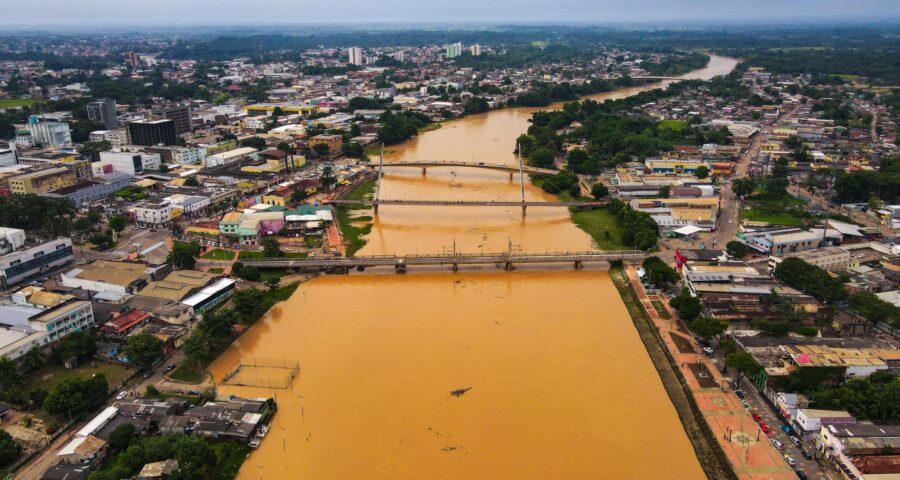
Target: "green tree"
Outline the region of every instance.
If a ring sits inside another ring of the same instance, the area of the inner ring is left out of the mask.
[[[749,248],[742,242],[734,240],[727,243],[726,250],[733,258],[740,259],[746,256],[749,252]]]
[[[109,391],[107,381],[104,375],[98,374],[90,378],[82,379],[77,377],[69,378],[58,384],[51,390],[44,401],[44,409],[49,413],[56,415],[69,415],[76,417],[92,412],[104,404]]]
[[[264,298],[264,294],[261,290],[254,288],[240,289],[234,293],[232,301],[234,306],[234,310],[241,318],[245,319],[250,317],[256,312]]]
[[[671,191],[671,187],[667,185],[666,185],[659,188],[659,197],[662,198],[669,198]]]
[[[329,155],[330,151],[328,145],[323,143],[319,143],[312,146],[312,150],[317,156],[321,157],[325,157]]]
[[[127,448],[134,437],[135,433],[135,426],[131,423],[122,423],[115,428],[109,435],[109,446],[115,451],[121,451]]]
[[[726,364],[747,376],[752,377],[758,374],[763,368],[753,357],[750,353],[744,352],[736,352],[726,356]]]
[[[0,392],[4,392],[21,384],[22,378],[15,363],[4,356],[5,357],[0,357]]]
[[[140,370],[147,370],[162,358],[163,354],[163,343],[160,339],[148,332],[141,332],[141,333],[130,335],[127,339],[126,345],[123,351],[130,364],[137,366]]]
[[[0,430],[0,467],[5,467],[13,463],[18,457],[20,452],[20,448],[17,443],[13,440],[12,436],[4,430]]]
[[[280,279],[276,277],[271,277],[264,282],[267,287],[270,291],[273,291],[279,288],[280,284]]]
[[[752,178],[749,177],[745,178],[741,178],[735,179],[732,183],[732,189],[735,194],[739,196],[747,196],[752,194],[756,188],[756,181]]]
[[[677,282],[680,277],[678,273],[657,256],[649,256],[642,263],[647,281],[659,288],[671,283]]]
[[[92,335],[84,331],[77,331],[69,334],[62,339],[53,354],[57,361],[62,362],[70,358],[84,359],[92,357],[97,352],[96,339]]]
[[[699,179],[704,179],[708,177],[709,171],[708,167],[704,165],[699,165],[695,171],[695,176]]]
[[[277,239],[272,236],[267,236],[262,239],[261,243],[263,247],[263,252],[265,257],[280,257],[284,256],[284,252],[281,250],[280,245]]]
[[[599,200],[605,197],[609,194],[609,189],[603,184],[598,182],[594,184],[591,188],[591,194],[594,199]]]
[[[259,137],[254,137],[244,139],[240,141],[240,146],[245,147],[249,147],[254,148],[258,150],[264,150],[267,146],[265,140]]]
[[[167,263],[181,269],[192,269],[196,264],[196,260],[200,253],[200,245],[193,242],[176,242],[173,243],[173,248],[169,253],[167,257]]]
[[[545,147],[536,147],[531,153],[528,158],[528,164],[535,167],[544,168],[554,168],[555,164],[555,155],[553,151]]]
[[[117,214],[110,217],[109,220],[109,225],[117,234],[124,230],[127,225],[127,219],[125,216]]]
[[[214,452],[203,438],[194,436],[185,436],[180,438],[174,447],[175,457],[179,465],[179,474],[182,478],[202,480],[210,480],[215,478],[216,462],[216,456]]]
[[[726,323],[710,316],[699,316],[690,323],[689,327],[692,332],[707,341],[716,336],[724,332],[727,327]]]
[[[703,310],[701,301],[697,298],[691,295],[688,289],[684,288],[676,297],[671,300],[670,305],[677,310],[679,318],[689,323],[700,316]]]
[[[788,285],[812,296],[822,302],[830,303],[847,299],[847,292],[844,288],[839,278],[831,277],[826,271],[803,260],[795,257],[790,257],[779,263],[774,272],[774,276]]]

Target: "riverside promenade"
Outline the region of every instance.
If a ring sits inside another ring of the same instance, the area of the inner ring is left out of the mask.
[[[665,297],[647,294],[643,287],[633,266],[626,266],[625,270],[629,281],[644,309],[658,330],[666,348],[674,359],[699,409],[738,477],[743,480],[794,480],[798,478],[779,452],[759,429],[752,417],[743,407],[734,392],[722,390],[723,379],[715,365],[701,351],[699,346],[676,316]],[[663,319],[656,308],[664,309],[668,314],[669,319]]]

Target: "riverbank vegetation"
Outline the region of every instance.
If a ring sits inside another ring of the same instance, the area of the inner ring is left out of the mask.
[[[378,141],[386,145],[391,145],[403,142],[418,134],[419,130],[431,124],[430,118],[426,115],[419,112],[409,111],[394,111],[388,110],[381,116],[379,120],[382,126],[378,133]]]
[[[351,205],[339,205],[336,209],[336,220],[343,239],[347,244],[345,256],[352,256],[367,243],[365,236],[369,234],[372,228],[372,217],[367,215],[363,216],[354,215],[354,211],[369,209],[371,207]],[[351,200],[359,200],[370,199],[374,194],[376,183],[374,179],[362,183],[347,193],[343,198]]]
[[[261,318],[278,302],[287,300],[300,284],[294,283],[283,287],[274,284],[265,290],[253,288],[236,290],[227,308],[221,307],[205,312],[184,345],[185,361],[169,375],[173,379],[190,383],[198,383],[202,381],[209,363],[219,356],[239,335],[234,326],[240,324],[249,327]]]

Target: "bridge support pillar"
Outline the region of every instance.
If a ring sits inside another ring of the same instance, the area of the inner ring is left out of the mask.
[[[374,208],[374,215],[378,215],[379,206],[380,205],[376,204],[372,207]]]
[[[513,173],[511,170],[509,173],[509,181],[512,182],[513,180]]]
[[[575,270],[580,270],[583,268],[583,264],[582,261],[576,261],[575,260],[574,265]]]
[[[526,217],[526,213],[527,207],[526,205],[522,205],[522,217],[524,218]]]
[[[425,176],[427,172],[427,168],[423,167],[422,170],[422,175]]]
[[[505,270],[509,271],[513,270],[513,263],[511,262],[506,262],[504,266]]]
[[[458,265],[457,263],[453,263],[451,267],[451,269],[453,272],[457,272],[459,269]]]
[[[395,273],[406,273],[406,265],[404,264],[396,264],[395,267]]]

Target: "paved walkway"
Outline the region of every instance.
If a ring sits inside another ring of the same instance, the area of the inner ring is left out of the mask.
[[[698,406],[723,449],[739,478],[746,480],[793,480],[797,478],[794,472],[787,464],[780,453],[768,440],[732,391],[722,391],[723,378],[713,363],[701,353],[700,348],[682,325],[675,320],[675,315],[665,298],[654,295],[650,296],[645,292],[634,268],[628,265],[626,272],[634,290],[651,319],[659,330],[665,345],[678,365],[681,373],[685,379]],[[653,304],[668,311],[669,320],[661,318]]]

